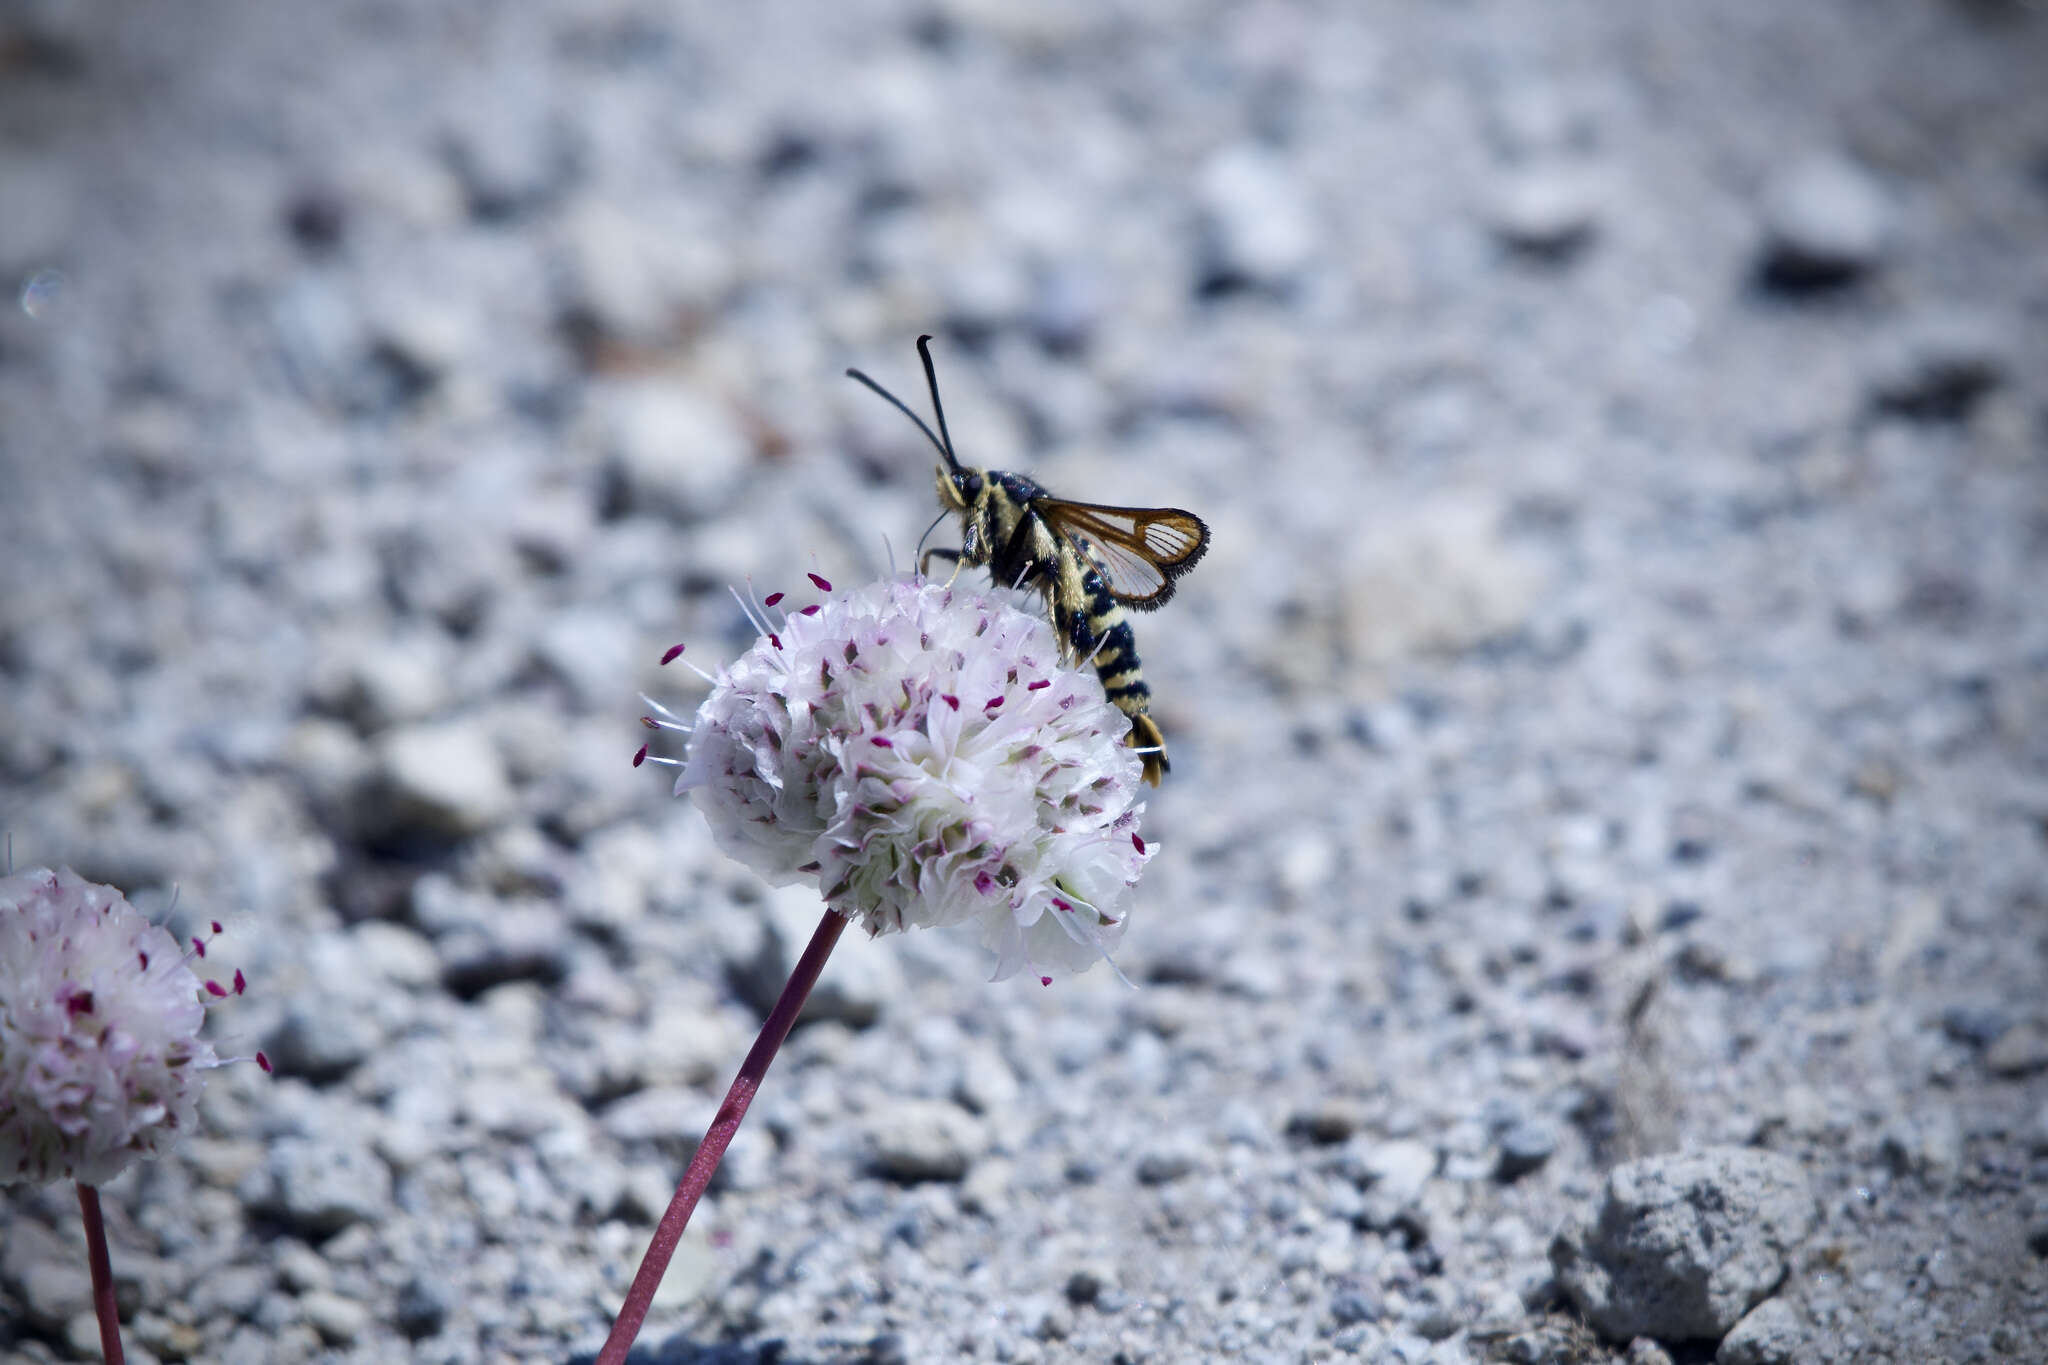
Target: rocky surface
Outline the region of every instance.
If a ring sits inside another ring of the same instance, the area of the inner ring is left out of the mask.
[[[1175,768],[1146,818],[1154,859],[1114,977],[991,986],[975,945],[934,935],[843,943],[677,1256],[643,1342],[649,1361],[832,1365],[882,1361],[1953,1362],[2048,1358],[2048,100],[2048,15],[2005,0],[1820,0],[1816,4],[998,5],[981,0],[675,7],[647,3],[85,6],[29,0],[0,18],[0,822],[20,864],[69,862],[179,923],[227,922],[212,952],[253,984],[218,1020],[225,1051],[279,1054],[213,1079],[200,1136],[105,1191],[133,1361],[586,1360],[817,905],[753,881],[632,753],[641,691],[687,709],[697,693],[663,648],[711,664],[751,637],[726,587],[859,581],[908,560],[932,514],[929,449],[846,366],[920,399],[912,338],[930,330],[962,452],[1086,500],[1176,503],[1211,519],[1216,544],[1169,608],[1135,623]],[[1818,1212],[1759,1305],[1693,1322],[1590,1320],[1549,1262],[1553,1239],[1597,1224],[1618,1171],[1733,1149],[1796,1172]],[[0,1357],[37,1363],[92,1355],[74,1200],[58,1187],[0,1204]]]

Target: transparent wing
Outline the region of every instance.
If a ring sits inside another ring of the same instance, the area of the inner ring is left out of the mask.
[[[1204,522],[1189,512],[1171,508],[1129,508],[1077,503],[1042,497],[1033,503],[1048,523],[1099,571],[1113,598],[1138,610],[1152,610],[1171,598],[1176,579],[1190,569],[1206,551],[1210,533]]]

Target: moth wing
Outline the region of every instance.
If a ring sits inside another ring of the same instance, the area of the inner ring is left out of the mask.
[[[1208,527],[1193,514],[1174,508],[1132,508],[1076,503],[1058,499],[1039,499],[1038,508],[1048,521],[1100,574],[1114,599],[1141,611],[1156,608],[1171,598],[1175,580],[1200,560],[1208,545]]]

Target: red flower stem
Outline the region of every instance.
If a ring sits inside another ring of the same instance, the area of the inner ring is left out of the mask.
[[[828,909],[791,974],[719,1110],[689,1164],[645,1254],[596,1365],[623,1365],[651,1306],[652,1299],[691,1216],[769,1068],[820,975],[848,920]]]
[[[87,1245],[94,1304],[106,1365],[124,1365],[125,1358],[122,1346],[112,1273],[100,1203],[96,1187],[78,1182],[76,1188],[81,1209]]]

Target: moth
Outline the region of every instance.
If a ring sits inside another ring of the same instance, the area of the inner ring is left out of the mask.
[[[1131,718],[1127,741],[1142,757],[1144,778],[1155,787],[1169,768],[1163,734],[1149,714],[1150,690],[1144,679],[1126,609],[1150,612],[1172,599],[1177,580],[1201,559],[1209,545],[1210,530],[1198,516],[1177,508],[1132,508],[1083,503],[1057,498],[1027,475],[964,466],[955,454],[941,404],[927,335],[916,340],[937,422],[937,433],[903,402],[857,368],[846,373],[893,405],[919,428],[943,458],[935,472],[941,515],[958,514],[963,531],[960,549],[929,549],[919,556],[921,574],[937,559],[985,567],[998,585],[1039,590],[1067,658],[1095,666],[1108,698]]]

